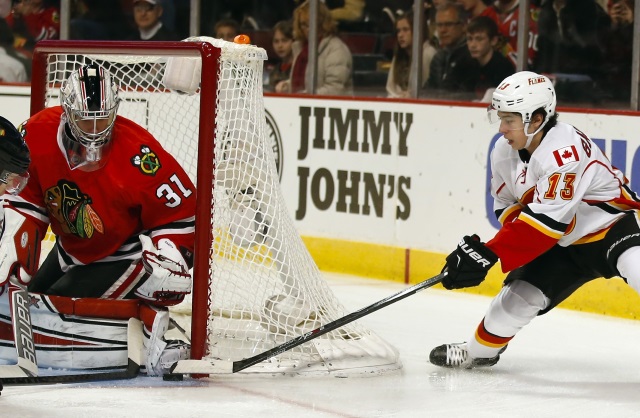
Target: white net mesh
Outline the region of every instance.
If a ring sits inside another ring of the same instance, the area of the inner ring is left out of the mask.
[[[285,206],[272,147],[267,141],[265,117],[262,93],[262,68],[266,53],[262,49],[248,45],[239,45],[210,38],[195,38],[191,40],[208,42],[222,50],[219,63],[216,109],[204,109],[215,118],[215,165],[210,224],[214,239],[211,247],[208,277],[193,279],[209,281],[209,312],[191,312],[188,301],[174,309],[177,314],[207,315],[207,329],[193,331],[206,333],[206,357],[235,361],[255,355],[342,316],[347,313],[328,287],[295,228]],[[122,55],[53,54],[49,56],[46,98],[48,106],[58,105],[58,86],[79,64],[96,63],[108,69],[122,88],[119,114],[133,120],[147,129],[174,155],[196,184],[199,107],[199,91],[195,82],[196,94],[185,94],[169,88],[163,82],[167,61],[193,63],[194,58],[163,56],[128,56],[124,50]],[[334,373],[339,374],[393,370],[401,367],[397,351],[374,333],[355,322],[246,370],[250,372]],[[178,78],[188,83],[189,74],[180,73]]]

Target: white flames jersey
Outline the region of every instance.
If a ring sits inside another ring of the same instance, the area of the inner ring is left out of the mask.
[[[494,198],[494,210],[504,228],[486,245],[500,256],[504,270],[508,271],[526,263],[556,244],[565,246],[601,240],[613,223],[624,215],[625,210],[640,208],[639,198],[627,187],[627,181],[622,172],[612,167],[606,156],[586,135],[569,124],[559,122],[547,134],[530,157],[526,151],[514,151],[503,136],[497,141],[491,155],[492,182],[491,191]],[[539,243],[523,245],[522,240]],[[529,254],[516,254],[523,251]]]

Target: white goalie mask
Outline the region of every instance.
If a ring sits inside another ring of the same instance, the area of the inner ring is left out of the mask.
[[[557,100],[554,86],[548,77],[529,71],[520,71],[504,79],[493,93],[491,104],[488,109],[488,118],[491,123],[499,122],[498,112],[517,113],[522,116],[523,128],[528,138],[525,148],[530,145],[534,135],[538,133],[555,113]],[[528,133],[529,125],[534,112],[541,108],[546,112],[544,121],[534,133]]]
[[[98,65],[93,64],[80,67],[75,71],[61,84],[61,104],[64,110],[67,122],[75,140],[86,149],[86,160],[92,162],[99,161],[102,155],[101,148],[110,141],[113,127],[115,121],[120,100],[118,96],[119,90],[108,71]]]

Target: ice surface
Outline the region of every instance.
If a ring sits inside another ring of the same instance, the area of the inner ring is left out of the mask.
[[[428,289],[359,320],[399,348],[404,367],[401,372],[375,377],[337,378],[333,377],[235,376],[167,383],[159,378],[140,377],[130,381],[64,385],[5,387],[0,398],[0,417],[40,418],[45,417],[164,417],[171,418],[194,417],[465,417],[640,417],[640,322],[618,319],[558,309],[536,319],[514,339],[498,364],[489,370],[458,371],[438,368],[427,362],[428,353],[436,344],[465,341],[480,321],[489,302],[489,298],[435,289]],[[327,274],[333,290],[349,310],[357,310],[403,289],[402,284]]]

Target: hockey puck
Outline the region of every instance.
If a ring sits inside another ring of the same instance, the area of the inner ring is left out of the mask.
[[[182,374],[174,374],[171,373],[163,375],[163,380],[166,381],[181,381],[184,379],[184,375]]]

